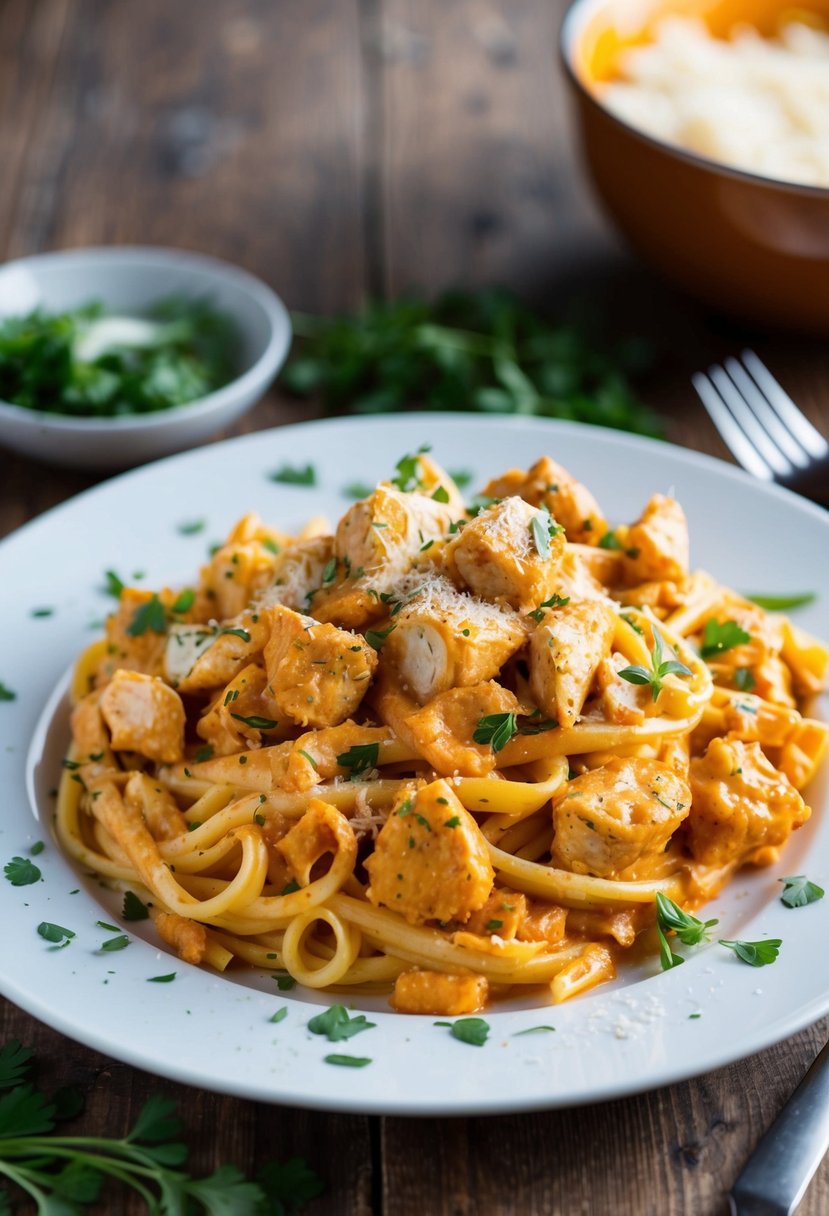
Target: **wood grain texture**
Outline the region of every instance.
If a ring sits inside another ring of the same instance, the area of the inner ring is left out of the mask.
[[[814,421],[829,434],[829,354],[821,343],[740,330],[676,294],[626,253],[595,207],[572,145],[564,86],[556,68],[556,32],[565,0],[423,0],[143,0],[6,0],[0,8],[0,255],[11,257],[55,247],[112,242],[157,243],[204,250],[246,266],[272,283],[292,307],[327,312],[355,307],[365,296],[498,282],[549,308],[602,313],[613,332],[651,335],[659,357],[641,392],[668,417],[671,437],[689,447],[728,457],[687,381],[690,372],[751,342]],[[752,1059],[687,1083],[612,1104],[512,1117],[423,1121],[330,1116],[256,1104],[173,1085],[74,1044],[6,1002],[0,1002],[0,1040],[16,1036],[39,1052],[44,1084],[78,1083],[87,1094],[86,1131],[115,1134],[128,1127],[151,1091],[173,1094],[185,1118],[196,1171],[234,1160],[247,1173],[269,1159],[302,1154],[327,1179],[328,1193],[306,1210],[313,1216],[722,1216],[728,1186],[829,1032],[826,1022]],[[53,469],[0,452],[0,535],[94,483],[97,476]],[[235,434],[313,416],[319,411],[274,391],[232,430]],[[829,1167],[823,1165],[800,1216],[829,1212]],[[142,1209],[116,1197],[99,1210],[133,1216]]]

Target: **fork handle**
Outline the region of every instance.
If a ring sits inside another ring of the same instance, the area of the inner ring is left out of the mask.
[[[732,1216],[792,1216],[829,1146],[829,1042],[817,1057],[774,1123],[759,1142],[733,1187],[729,1197]]]

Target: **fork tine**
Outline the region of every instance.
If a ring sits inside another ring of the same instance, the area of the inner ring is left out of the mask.
[[[743,432],[732,416],[714,385],[704,373],[696,373],[692,378],[692,384],[720,435],[740,465],[754,476],[767,481],[773,480],[772,470]]]
[[[775,474],[780,477],[786,477],[793,472],[793,466],[768,435],[737,388],[722,367],[715,365],[709,368],[709,376],[729,409],[737,424]]]
[[[812,456],[819,458],[829,454],[829,443],[810,423],[753,351],[745,350],[742,354],[742,360],[782,422]]]
[[[757,385],[737,359],[730,357],[725,360],[724,366],[741,395],[760,423],[764,426],[770,437],[795,466],[805,468],[811,463],[811,457],[796,440],[767,400]]]

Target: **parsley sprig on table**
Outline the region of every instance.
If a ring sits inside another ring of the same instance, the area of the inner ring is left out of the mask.
[[[506,292],[489,290],[472,293],[450,292],[431,302],[411,297],[372,304],[358,315],[329,318],[292,314],[294,333],[303,341],[282,374],[282,385],[300,396],[319,395],[330,410],[375,413],[417,408],[505,413],[572,419],[650,435],[663,433],[658,418],[636,399],[628,378],[642,368],[646,353],[641,342],[626,342],[604,352],[583,328],[551,323]]]
[[[144,1199],[149,1216],[175,1216],[200,1210],[214,1216],[285,1216],[298,1210],[323,1190],[323,1183],[301,1158],[266,1165],[251,1182],[233,1165],[221,1165],[208,1177],[194,1178],[183,1170],[189,1149],[177,1139],[182,1129],[172,1100],[158,1094],[149,1098],[126,1137],[66,1136],[56,1130],[57,1122],[79,1115],[83,1101],[75,1090],[61,1090],[50,1098],[29,1080],[33,1052],[12,1040],[0,1050],[0,1099],[0,1180],[21,1189],[36,1203],[39,1216],[74,1216],[98,1201],[105,1183],[114,1181],[137,1192]],[[11,1213],[11,1194],[0,1187],[0,1213]]]

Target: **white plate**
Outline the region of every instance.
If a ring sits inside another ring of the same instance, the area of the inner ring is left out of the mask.
[[[616,984],[560,1007],[527,1008],[520,999],[487,1014],[492,1033],[483,1048],[462,1044],[427,1017],[394,1015],[379,1001],[353,1004],[368,1010],[375,1027],[336,1047],[306,1031],[308,1017],[331,998],[277,991],[273,979],[252,974],[229,979],[186,965],[157,948],[146,925],[125,924],[132,944],[117,954],[97,952],[108,933],[96,920],[118,923],[118,901],[71,867],[51,840],[49,788],[56,785],[67,723],[59,713],[51,733],[39,721],[74,655],[94,636],[91,627],[111,606],[99,590],[107,567],[131,578],[143,570],[147,587],[188,582],[206,556],[206,543],[221,537],[248,508],[289,531],[323,508],[335,519],[347,505],[342,486],[387,476],[400,455],[427,441],[449,469],[471,469],[478,485],[491,475],[549,452],[593,488],[613,522],[634,518],[652,491],[674,492],[689,514],[693,561],[745,592],[818,592],[819,601],[797,614],[804,627],[829,637],[829,515],[777,488],[766,488],[724,464],[659,443],[574,425],[474,416],[409,415],[395,418],[338,420],[258,433],[157,463],[92,490],[24,527],[0,546],[0,620],[4,626],[0,679],[18,693],[15,701],[0,703],[0,782],[4,791],[0,862],[22,855],[40,838],[48,843],[36,860],[43,882],[19,888],[0,878],[0,988],[6,996],[53,1027],[109,1055],[177,1080],[254,1099],[336,1110],[414,1114],[485,1113],[570,1105],[625,1095],[692,1076],[748,1055],[798,1030],[829,1011],[829,972],[822,961],[829,928],[829,900],[791,911],[779,903],[779,876],[802,873],[829,887],[829,816],[818,813],[791,841],[779,866],[741,875],[709,909],[727,938],[780,936],[784,945],[775,966],[754,970],[715,944],[695,950],[685,965],[663,975],[656,960]],[[266,475],[282,465],[311,462],[319,475],[315,490],[274,484]],[[52,948],[35,933],[43,919],[77,932],[67,949]],[[332,1050],[373,1059],[361,1070],[332,1066],[322,1058]],[[177,526],[204,517],[208,528],[198,536],[183,536]],[[811,803],[827,810],[825,776]],[[557,1029],[518,1037],[515,1033],[543,1022]],[[30,781],[36,805],[30,809],[25,776],[31,747]],[[173,971],[173,983],[148,983],[148,978]],[[276,1026],[268,1020],[283,1005],[289,1014]],[[54,615],[34,618],[31,610],[48,607]]]

